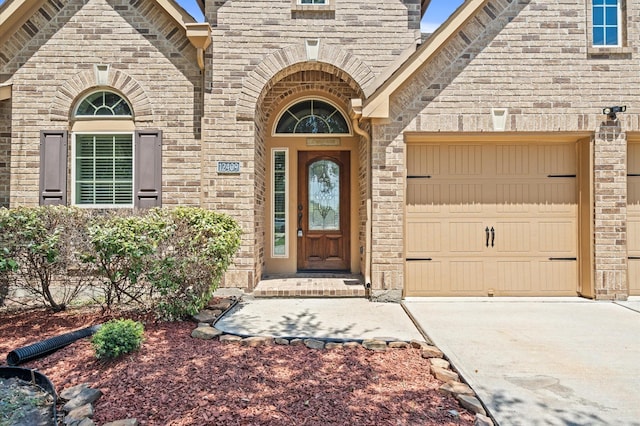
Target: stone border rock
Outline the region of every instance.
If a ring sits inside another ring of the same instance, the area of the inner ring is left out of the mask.
[[[67,426],[96,426],[92,419],[94,414],[94,408],[93,403],[99,399],[103,394],[100,390],[92,388],[86,383],[83,383],[63,390],[59,396],[59,400],[67,401],[62,408],[63,416],[62,423]],[[102,426],[138,426],[138,420],[130,418],[107,423]]]
[[[451,395],[459,401],[460,405],[469,411],[476,414],[474,426],[494,426],[494,423],[471,387],[461,381],[459,374],[452,369],[450,362],[446,360],[443,352],[435,346],[424,341],[413,340],[409,342],[403,341],[389,341],[383,338],[375,339],[353,340],[328,339],[261,336],[245,336],[229,334],[215,328],[215,323],[240,300],[234,297],[227,298],[195,315],[193,319],[198,322],[198,326],[191,332],[191,337],[206,340],[217,339],[224,344],[238,344],[242,346],[254,347],[274,345],[297,346],[305,346],[312,350],[362,347],[368,350],[382,352],[392,349],[415,348],[421,350],[421,356],[429,360],[432,374],[444,384],[439,388],[439,392]]]

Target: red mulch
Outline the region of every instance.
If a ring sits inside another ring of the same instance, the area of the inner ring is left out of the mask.
[[[416,349],[396,349],[378,353],[359,348],[351,349],[311,350],[304,347],[275,346],[254,348],[190,338],[190,333],[195,325],[189,322],[159,323],[146,319],[145,324],[145,341],[139,351],[112,362],[103,363],[96,360],[89,339],[83,339],[44,358],[26,363],[23,367],[36,368],[50,378],[59,391],[85,381],[105,394],[96,404],[94,421],[98,424],[133,416],[143,425],[315,425],[338,424],[361,425],[472,425],[474,417],[460,406],[454,398],[437,393],[440,383],[429,372],[429,364]],[[111,318],[94,311],[75,311],[54,314],[40,310],[18,313],[0,312],[0,363],[6,364],[6,355],[12,350],[66,332],[103,322]],[[461,414],[457,419],[449,410],[455,410]]]

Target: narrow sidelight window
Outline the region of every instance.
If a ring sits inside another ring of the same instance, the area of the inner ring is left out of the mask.
[[[273,184],[272,197],[272,216],[273,220],[272,237],[272,257],[288,257],[288,252],[287,217],[288,200],[287,191],[288,187],[287,164],[287,149],[274,149],[272,152],[272,180]]]

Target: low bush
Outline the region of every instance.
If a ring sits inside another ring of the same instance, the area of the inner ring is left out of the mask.
[[[93,336],[91,340],[97,359],[114,359],[131,352],[139,349],[143,341],[144,329],[142,323],[127,319],[120,319],[118,320],[111,320],[101,326],[101,327]]]
[[[144,305],[149,292],[143,280],[150,262],[157,249],[159,242],[168,237],[163,229],[167,226],[157,215],[123,215],[118,212],[113,212],[108,214],[94,218],[87,232],[91,248],[83,258],[83,263],[94,265],[97,272],[97,287],[102,292],[104,307],[108,309],[115,303]]]
[[[173,209],[154,209],[134,212],[128,211],[101,211],[62,207],[38,207],[34,208],[0,209],[0,305],[11,287],[36,296],[55,311],[62,310],[88,286],[93,298],[107,311],[115,304],[155,309],[160,319],[175,320],[194,314],[204,306],[221,280],[240,244],[241,230],[236,221],[226,215],[195,207],[180,207]]]
[[[44,206],[33,208],[3,209],[0,213],[0,292],[6,294],[11,286],[19,288],[40,300],[55,311],[62,311],[91,282],[93,265],[82,265],[79,253],[87,249],[83,224],[89,219],[86,211],[74,208]]]
[[[214,292],[240,245],[241,230],[236,221],[226,215],[198,208],[179,207],[168,211],[155,210],[150,214],[160,216],[166,224],[165,229],[167,238],[162,240],[152,266],[149,271],[148,278],[157,294],[155,307],[157,315],[164,320],[177,320],[194,314],[203,308]]]

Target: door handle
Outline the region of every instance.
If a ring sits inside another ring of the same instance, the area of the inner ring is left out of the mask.
[[[297,214],[298,220],[298,224],[297,235],[298,237],[302,237],[303,235],[302,226],[303,212],[302,214],[303,207],[300,203],[298,206],[298,216]]]
[[[491,229],[491,247],[494,247],[495,235],[495,230],[493,226]]]
[[[485,230],[486,236],[486,247],[489,247],[489,240],[490,236],[489,232],[490,232],[488,225]]]

